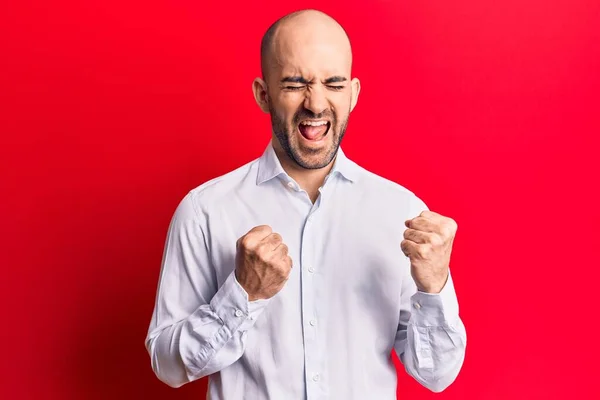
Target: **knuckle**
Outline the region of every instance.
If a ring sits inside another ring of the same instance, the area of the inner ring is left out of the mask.
[[[442,224],[443,225],[438,225],[434,230],[434,234],[439,236],[442,237],[447,237],[448,233],[448,229],[446,225]]]
[[[408,242],[405,240],[404,239],[401,243],[401,250],[406,253],[408,250]]]
[[[272,232],[272,228],[268,225],[259,225],[258,228],[262,231]]]
[[[449,238],[453,236],[455,234],[456,230],[455,226],[451,223],[446,223],[448,224],[445,224],[442,231],[444,236],[444,237]]]
[[[421,246],[416,246],[416,248],[414,250],[414,255],[417,257],[422,258],[422,253]]]
[[[429,253],[429,246],[425,245],[419,245],[418,247],[417,245],[416,251],[417,255],[421,258],[426,258]]]
[[[249,231],[246,235],[246,236],[250,236],[252,238],[258,238],[259,240],[266,236],[267,236],[272,233],[272,229],[267,225],[258,225],[260,226],[256,226]]]
[[[425,217],[423,218],[427,218],[430,217],[434,215],[434,213],[429,210],[425,210],[421,212],[420,216]]]
[[[259,244],[255,250],[254,250],[256,254],[260,259],[264,261],[268,259],[270,253],[268,247],[264,244]]]
[[[239,242],[243,248],[248,249],[251,247],[252,243],[252,239],[250,235],[246,235],[239,239]]]
[[[446,228],[442,233],[444,238],[447,239],[452,238],[450,237],[454,236],[454,229],[450,228]]]
[[[441,225],[443,231],[451,233],[457,229],[457,224],[455,220],[449,217],[444,217],[440,225]]]
[[[286,277],[288,275],[289,271],[289,269],[286,264],[284,260],[280,260],[282,261],[278,261],[275,265],[276,272],[278,276],[282,277]]]
[[[430,242],[432,246],[439,246],[443,244],[443,240],[441,236],[437,234],[433,234],[429,236],[429,242]]]
[[[457,223],[454,219],[450,218],[449,217],[449,222],[450,230],[452,233],[456,232],[458,228],[458,224]]]

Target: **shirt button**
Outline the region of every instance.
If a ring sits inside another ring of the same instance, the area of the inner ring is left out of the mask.
[[[319,374],[315,374],[313,377],[313,381],[315,381],[315,382],[319,381],[320,377]]]
[[[414,307],[417,309],[420,309],[421,307],[422,306],[418,303],[414,303]]]
[[[238,317],[239,317],[243,316],[243,312],[242,311],[238,309],[238,310],[235,311],[235,315]]]
[[[294,183],[290,181],[290,182],[287,183],[287,186],[292,189],[295,187]]]
[[[308,272],[313,273],[314,273],[315,270],[314,269],[311,265],[309,268],[308,266]]]
[[[311,326],[315,326],[316,324],[316,320],[312,319],[314,320],[312,320],[309,322]]]

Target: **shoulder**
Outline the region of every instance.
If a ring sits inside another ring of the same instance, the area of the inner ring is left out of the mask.
[[[359,187],[368,197],[372,197],[377,203],[385,207],[385,205],[396,208],[400,207],[412,215],[418,215],[421,211],[429,209],[425,201],[414,192],[403,185],[359,166],[360,172],[360,178]]]
[[[209,210],[225,202],[236,191],[242,186],[247,184],[254,185],[256,180],[256,170],[258,166],[258,158],[257,158],[229,172],[211,179],[188,191],[178,206],[178,212],[183,211],[186,215],[198,217],[207,214]]]

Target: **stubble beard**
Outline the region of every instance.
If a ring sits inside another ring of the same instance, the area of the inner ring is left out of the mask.
[[[273,132],[281,146],[289,158],[299,166],[306,169],[320,169],[329,165],[336,155],[346,131],[349,118],[349,112],[348,116],[340,127],[338,132],[336,132],[337,122],[337,117],[335,113],[331,114],[331,124],[327,136],[332,135],[331,144],[328,148],[322,149],[313,149],[307,148],[301,149],[296,140],[290,139],[298,134],[294,131],[298,128],[298,122],[304,117],[316,119],[324,117],[323,114],[316,115],[310,111],[305,109],[296,112],[292,121],[292,126],[288,127],[284,119],[280,118],[276,111],[269,104]],[[309,156],[323,153],[317,160],[308,160],[303,157],[303,153]]]

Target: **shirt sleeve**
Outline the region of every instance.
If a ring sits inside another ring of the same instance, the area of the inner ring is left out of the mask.
[[[434,392],[440,392],[444,390],[455,380],[459,373],[464,361],[467,340],[466,329],[459,315],[459,307],[451,272],[444,287],[440,293],[432,294],[418,291],[408,268],[407,273],[403,280],[401,291],[401,307],[398,328],[395,340],[395,349],[408,374],[414,378],[422,385]],[[419,201],[419,210],[427,209],[423,202]]]
[[[451,276],[440,294],[430,294],[404,288],[407,294],[404,299],[395,341],[395,349],[408,374],[414,378],[421,384],[434,392],[440,392],[444,390],[456,379],[464,361],[466,346],[466,331],[463,323],[458,314],[458,305]]]
[[[230,266],[232,271],[221,285],[217,283],[216,274],[211,262],[207,240],[209,234],[206,219],[194,206],[192,195],[188,194],[179,205],[171,221],[166,240],[154,308],[145,343],[150,356],[153,371],[160,380],[172,387],[176,387],[211,374],[229,366],[241,357],[245,348],[247,331],[251,329],[269,301],[265,299],[249,302],[247,294],[236,279],[234,266]]]

